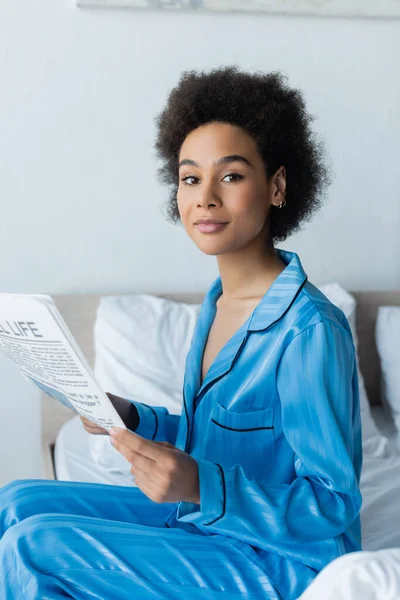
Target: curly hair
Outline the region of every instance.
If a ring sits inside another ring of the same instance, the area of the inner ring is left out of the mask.
[[[270,227],[269,235],[273,243],[285,240],[288,235],[298,230],[302,222],[309,221],[311,217],[321,206],[321,201],[330,182],[329,171],[325,164],[325,147],[312,130],[311,123],[315,118],[307,112],[301,91],[288,87],[286,76],[279,72],[262,73],[258,71],[253,74],[240,71],[236,65],[213,69],[209,72],[184,71],[177,86],[170,92],[166,105],[160,114],[156,116],[157,134],[154,146],[162,165],[157,172],[158,180],[170,188],[167,210],[168,217],[175,223],[179,220],[177,193],[179,182],[179,169],[178,164],[180,148],[188,134],[199,126],[212,122],[228,123],[239,127],[254,139],[265,166],[267,179],[283,164],[286,169],[287,184],[286,193],[286,205],[280,210],[274,207],[269,211]]]

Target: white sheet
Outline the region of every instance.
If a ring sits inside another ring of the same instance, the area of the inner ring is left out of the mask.
[[[355,552],[342,556],[328,564],[308,587],[298,600],[400,600],[400,548],[382,550],[375,552]]]
[[[384,408],[381,406],[373,406],[371,409],[371,413],[376,424],[379,430],[383,435],[387,437],[391,446],[393,446],[400,454],[400,435],[397,430],[393,419],[388,408]]]
[[[382,409],[374,408],[373,413],[380,430],[387,435],[388,439],[375,454],[364,455],[362,472],[360,485],[363,501],[361,512],[363,538],[362,543],[363,550],[372,551],[387,548],[400,547],[400,452],[396,446],[396,431],[390,418]]]

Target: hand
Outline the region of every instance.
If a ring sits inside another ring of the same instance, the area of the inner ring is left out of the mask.
[[[111,443],[132,465],[130,471],[135,478],[135,482],[144,494],[157,503],[177,502],[182,501],[200,503],[198,468],[197,461],[188,454],[166,442],[154,442],[146,439],[132,432],[118,428],[110,429]]]
[[[80,419],[82,423],[84,428],[88,433],[93,434],[97,434],[108,435],[109,431],[105,429],[97,425],[97,424],[82,416],[80,416]]]

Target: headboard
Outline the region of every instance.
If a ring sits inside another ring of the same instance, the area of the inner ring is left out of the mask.
[[[359,361],[361,370],[364,376],[367,391],[371,404],[375,405],[380,404],[380,372],[379,363],[375,341],[375,325],[378,306],[384,305],[400,305],[400,291],[351,291],[357,301],[356,326],[359,342]],[[93,294],[83,295],[54,295],[53,298],[87,360],[93,367],[94,361],[93,327],[101,295]],[[56,434],[63,423],[74,415],[71,411],[47,396],[42,394],[42,440],[45,448],[54,442]],[[153,294],[178,301],[189,303],[201,303],[204,297],[203,293],[177,293],[175,294]]]

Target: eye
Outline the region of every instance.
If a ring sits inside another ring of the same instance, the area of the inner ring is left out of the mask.
[[[224,180],[227,178],[225,177],[229,177],[236,178],[232,181],[238,181],[244,178],[243,177],[243,176],[237,173],[229,173],[222,179]]]
[[[194,180],[199,181],[197,180],[199,179],[194,176],[190,176],[191,175],[181,178],[181,181],[185,183],[185,185],[193,185],[193,182],[189,183],[188,179],[189,180]]]
[[[199,179],[196,177],[191,175],[187,175],[179,180],[185,183],[185,185],[193,185],[197,183],[198,183]],[[223,181],[228,177],[232,178],[230,182],[234,182],[242,180],[245,177],[237,173],[230,173],[226,175],[225,176],[222,181]]]

